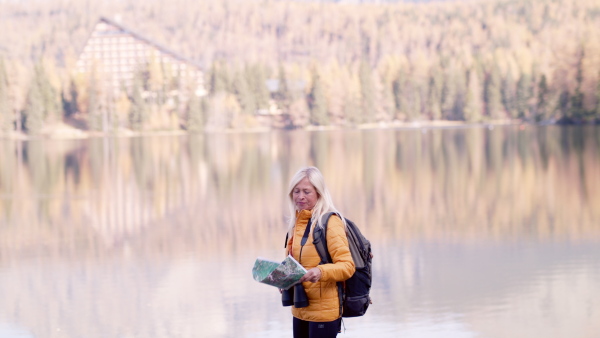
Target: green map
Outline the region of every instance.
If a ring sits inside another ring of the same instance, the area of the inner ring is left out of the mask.
[[[259,282],[274,286],[281,289],[288,289],[294,285],[297,284],[300,279],[307,271],[304,267],[297,262],[294,258],[288,255],[283,262],[279,262],[259,257],[256,260],[252,271],[254,279]]]

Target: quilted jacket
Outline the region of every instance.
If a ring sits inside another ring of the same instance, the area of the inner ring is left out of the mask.
[[[293,316],[302,320],[317,322],[329,322],[341,317],[337,287],[335,282],[347,280],[355,273],[355,266],[351,256],[343,223],[337,215],[330,217],[327,228],[327,244],[330,255],[334,263],[319,265],[320,258],[312,242],[313,238],[312,228],[305,246],[301,249],[301,241],[312,213],[309,209],[298,212],[293,234],[288,241],[286,250],[308,270],[318,266],[322,273],[321,279],[315,283],[304,281],[303,285],[309,300],[309,306],[302,308],[291,307]]]

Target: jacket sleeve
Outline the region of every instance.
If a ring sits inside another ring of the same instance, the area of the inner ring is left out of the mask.
[[[351,277],[355,271],[355,266],[349,248],[345,230],[342,220],[336,215],[332,215],[329,220],[327,227],[327,244],[330,255],[332,259],[333,263],[329,264],[323,264],[318,266],[322,273],[321,281],[326,282],[333,282],[344,281]]]

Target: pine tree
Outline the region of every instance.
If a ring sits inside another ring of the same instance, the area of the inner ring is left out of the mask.
[[[361,93],[362,103],[361,105],[364,122],[369,123],[375,122],[375,115],[376,111],[375,102],[375,89],[373,77],[371,68],[367,61],[363,60],[360,64],[359,71],[359,76],[361,88]]]
[[[48,116],[54,114],[57,110],[57,98],[54,89],[48,80],[43,67],[42,63],[38,63],[34,68],[34,73],[30,83],[29,91],[27,95],[25,109],[23,113],[24,127],[29,133],[35,134],[40,132]]]
[[[240,70],[236,74],[234,78],[233,86],[235,91],[235,95],[241,108],[242,113],[245,115],[250,116],[254,114],[257,108],[255,97],[252,92],[250,88],[248,79],[246,76],[246,72]]]
[[[344,115],[346,122],[350,125],[355,126],[362,123],[362,119],[360,99],[360,83],[358,77],[354,74],[348,69],[349,81],[348,79],[344,108]]]
[[[392,91],[394,99],[395,107],[395,115],[403,115],[406,111],[406,105],[405,82],[405,75],[403,71],[404,70],[400,70],[395,78],[392,83]]]
[[[143,97],[142,98],[143,85],[141,77],[141,74],[137,74],[134,79],[131,91],[131,104],[129,113],[128,117],[129,123],[131,129],[139,131],[144,129],[147,117],[147,113],[146,104]]]
[[[220,92],[230,92],[231,90],[229,70],[224,62],[214,62],[209,70],[209,92],[212,96]]]
[[[577,66],[575,81],[576,79],[576,86],[573,94],[571,97],[571,109],[570,116],[576,120],[582,120],[586,114],[584,107],[584,94],[581,90],[583,79],[583,72],[582,67],[583,53]]]
[[[192,93],[189,102],[188,100],[187,115],[187,128],[188,132],[197,133],[203,131],[206,123],[205,117],[206,109],[206,102],[193,93]]]
[[[514,119],[518,117],[517,102],[515,91],[515,87],[514,78],[512,73],[513,72],[509,70],[506,75],[502,83],[501,93],[502,95],[502,102],[506,111],[510,118]]]
[[[62,118],[61,107],[60,107],[58,91],[56,89],[51,83],[45,68],[41,62],[37,67],[38,76],[36,77],[39,82],[38,85],[40,89],[43,99],[45,109],[44,110],[44,120],[49,121],[54,121],[58,120]]]
[[[596,104],[593,117],[596,121],[596,122],[600,122],[600,73],[599,71],[598,82],[597,80],[596,91]]]
[[[39,87],[38,82],[35,77],[31,80],[29,89],[26,98],[25,108],[23,112],[23,127],[29,134],[36,134],[40,132],[43,126],[44,118],[44,106],[43,95]]]
[[[65,117],[69,117],[73,115],[79,111],[78,100],[79,95],[75,81],[72,79],[70,80],[68,89],[64,89],[61,94],[61,98],[64,115]]]
[[[9,98],[9,87],[8,76],[5,65],[4,60],[0,57],[0,132],[7,132],[14,129],[13,126],[13,116]]]
[[[442,82],[440,74],[441,72],[434,70],[431,74],[429,80],[428,99],[425,105],[430,108],[431,112],[431,120],[440,120],[442,116],[442,102],[441,98],[442,94]]]
[[[269,104],[270,95],[266,83],[265,67],[259,64],[253,64],[246,68],[246,75],[252,96],[254,97],[255,104],[258,109],[267,109]]]
[[[323,86],[322,81],[319,74],[317,70],[314,69],[312,79],[312,86],[309,94],[307,100],[310,111],[310,120],[311,124],[320,126],[324,126],[329,124],[329,119],[327,109],[326,99]]]
[[[570,117],[570,113],[569,115],[570,109],[570,93],[568,89],[569,88],[564,88],[561,92],[558,100],[556,109],[559,113],[560,115],[559,119],[569,119]]]
[[[498,67],[492,64],[492,68],[487,77],[485,82],[484,95],[484,101],[485,103],[487,116],[492,119],[498,119],[502,117],[502,104],[500,84],[500,77]]]
[[[522,73],[517,83],[516,94],[516,103],[517,117],[522,119],[526,119],[530,117],[530,101],[533,95],[532,87],[531,82],[531,76],[526,73]]]
[[[275,94],[275,99],[278,105],[284,112],[288,112],[290,105],[292,101],[292,94],[290,90],[286,74],[285,69],[282,64],[280,64],[278,74],[278,86],[277,90]]]
[[[483,103],[482,100],[482,89],[480,79],[475,69],[470,69],[467,74],[468,82],[467,86],[466,101],[464,111],[464,120],[471,122],[478,122],[482,120]]]
[[[100,109],[99,86],[99,81],[96,75],[97,73],[95,69],[91,73],[89,80],[88,88],[87,117],[88,126],[89,130],[96,131],[102,130],[102,117]]]
[[[538,86],[538,91],[536,107],[535,120],[539,122],[548,119],[548,96],[549,92],[548,88],[547,81],[545,74],[542,74]]]

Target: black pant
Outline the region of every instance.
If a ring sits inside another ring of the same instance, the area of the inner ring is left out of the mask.
[[[335,338],[339,332],[341,328],[341,318],[328,322],[311,322],[298,319],[294,317],[293,320],[293,338]]]

